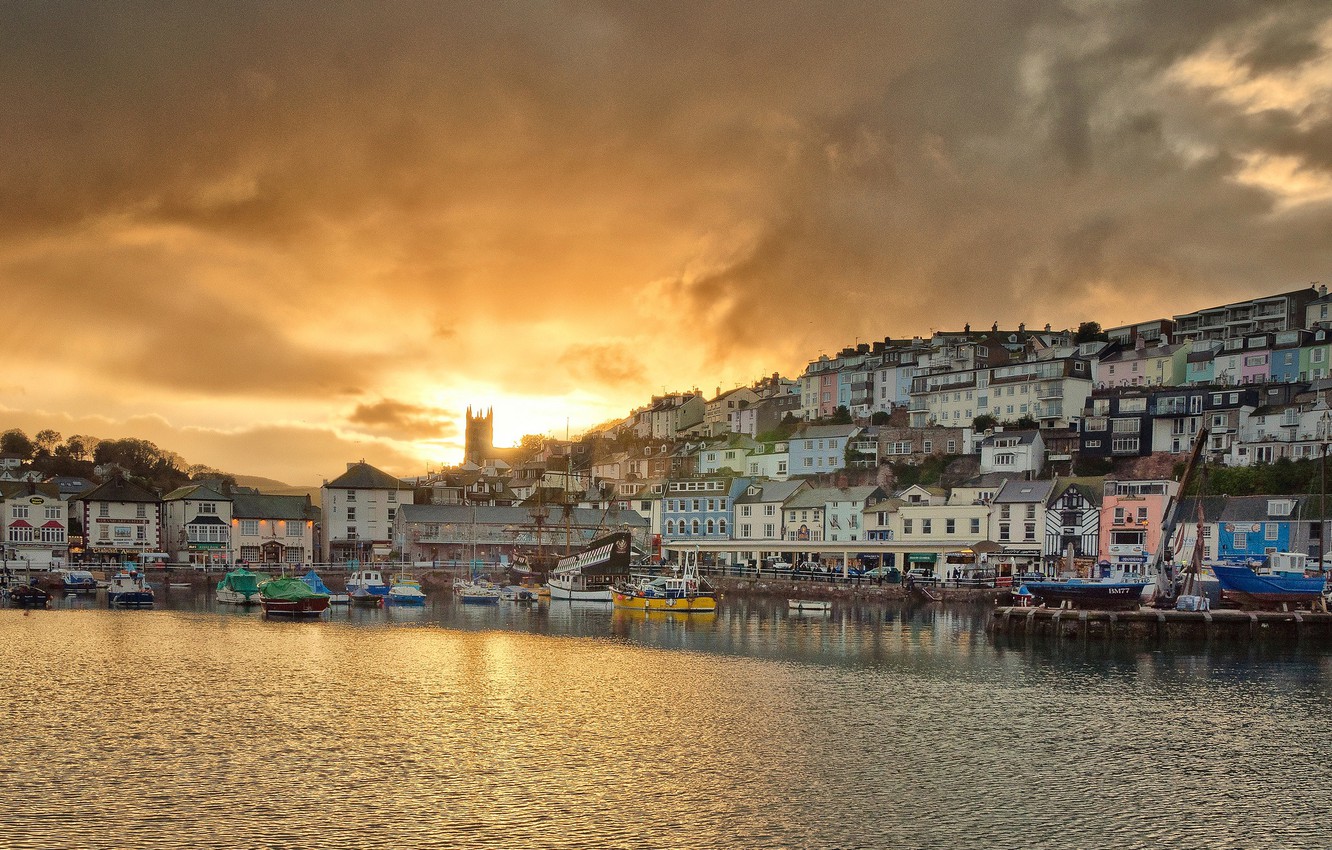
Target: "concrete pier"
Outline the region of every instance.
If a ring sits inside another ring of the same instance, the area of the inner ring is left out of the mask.
[[[1203,612],[1145,609],[1133,611],[1106,611],[1027,607],[1002,607],[996,609],[988,627],[994,635],[1061,640],[1097,640],[1151,642],[1191,641],[1243,642],[1266,641],[1332,645],[1332,614],[1309,612],[1248,611],[1221,609]]]

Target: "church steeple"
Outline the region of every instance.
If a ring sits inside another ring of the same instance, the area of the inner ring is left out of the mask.
[[[470,404],[466,413],[465,436],[465,461],[481,466],[493,454],[493,407],[482,413],[479,408],[475,412]]]

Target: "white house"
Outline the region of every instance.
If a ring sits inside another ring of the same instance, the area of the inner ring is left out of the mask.
[[[980,473],[1000,472],[1005,473],[1029,473],[1032,478],[1038,476],[1043,468],[1045,457],[1044,442],[1038,430],[1019,431],[996,431],[982,439],[980,445]]]
[[[163,549],[173,563],[190,564],[205,568],[211,565],[218,566],[232,560],[230,542],[231,518],[231,498],[201,484],[189,484],[167,494],[162,500]]]
[[[4,547],[5,561],[12,567],[17,566],[27,569],[44,570],[63,565],[68,559],[68,518],[67,505],[60,497],[59,489],[54,483],[4,482],[0,484],[0,520],[4,525],[0,538],[0,546]]]
[[[394,521],[399,505],[414,503],[414,491],[400,480],[362,461],[348,464],[347,472],[332,481],[326,481],[321,488],[321,501],[323,508],[323,561],[330,562],[356,559],[364,562],[388,558],[397,544],[393,539]]]

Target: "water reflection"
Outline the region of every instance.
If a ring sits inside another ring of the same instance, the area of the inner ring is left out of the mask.
[[[984,633],[984,610],[837,604],[825,617],[791,616],[782,600],[728,599],[716,615],[643,614],[592,604],[468,606],[441,595],[420,608],[336,608],[314,623],[265,620],[256,608],[217,605],[203,588],[183,593],[168,588],[152,611],[108,611],[104,599],[61,597],[51,612],[0,611],[0,667],[8,674],[0,720],[11,733],[0,755],[6,805],[0,807],[0,844],[9,847],[249,847],[253,846],[568,847],[975,847],[1320,846],[1319,820],[1332,802],[1318,776],[1329,758],[1329,654],[1304,647],[1172,652],[1109,644],[994,644]]]

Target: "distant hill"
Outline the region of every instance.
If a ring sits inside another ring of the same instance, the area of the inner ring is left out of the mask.
[[[259,476],[235,475],[235,481],[238,486],[242,486],[255,488],[268,493],[276,488],[287,488],[291,486],[284,482]]]

